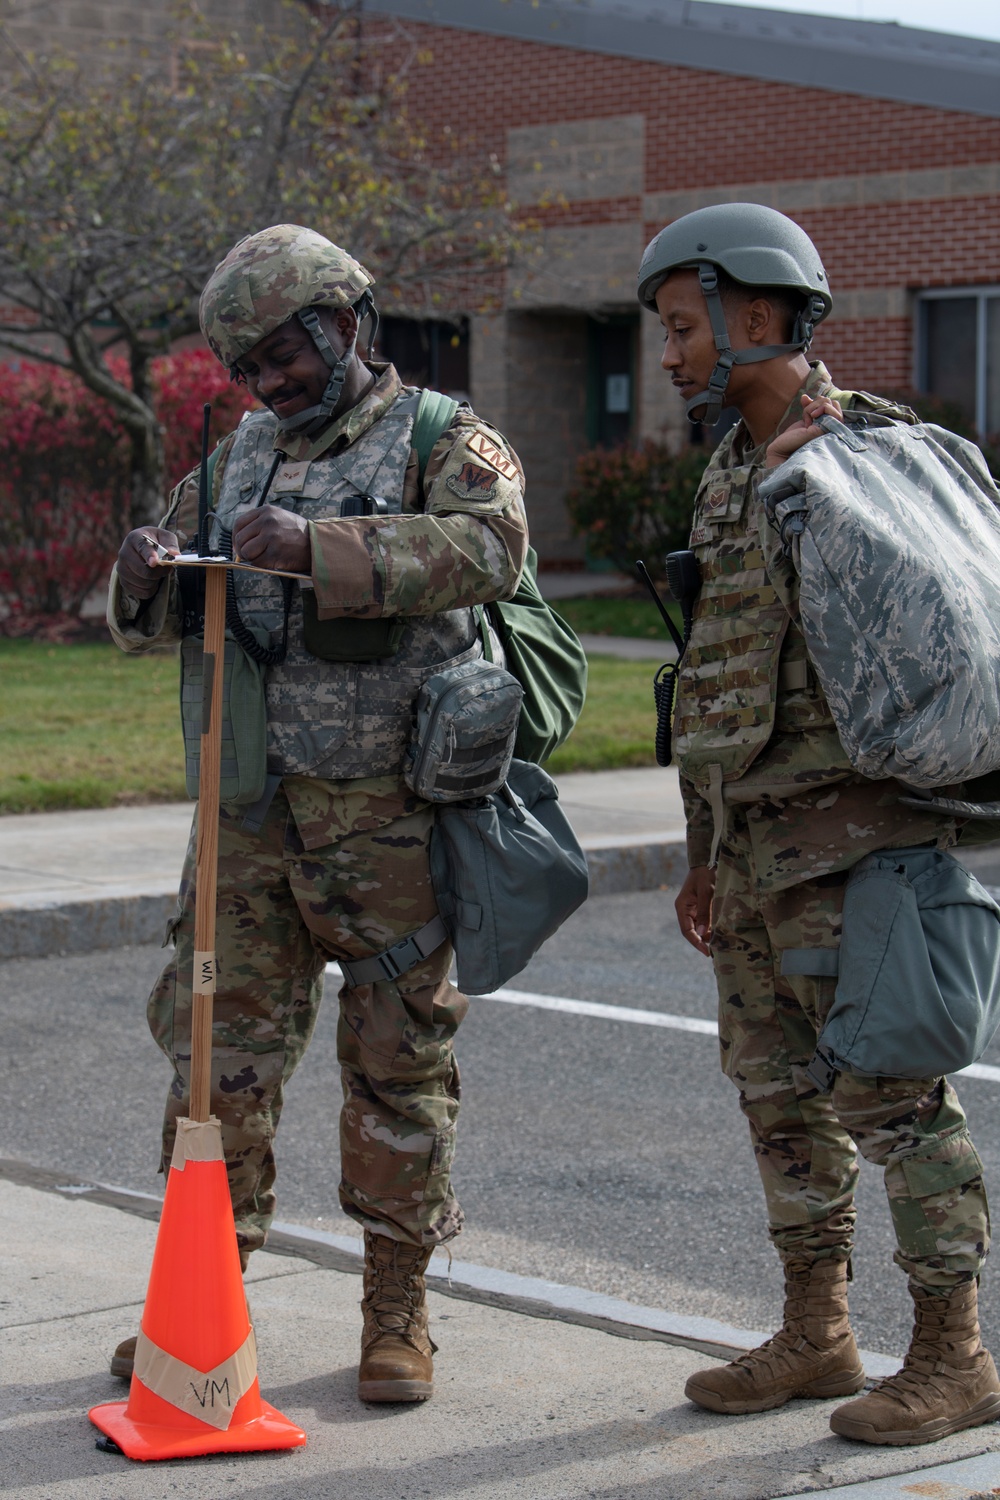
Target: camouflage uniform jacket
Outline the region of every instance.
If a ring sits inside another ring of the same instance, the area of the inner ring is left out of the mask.
[[[402,385],[393,367],[372,365],[377,380],[365,397],[314,440],[275,436],[275,418],[268,412],[254,413],[220,445],[212,503],[228,527],[239,507],[255,502],[279,444],[288,461],[278,468],[267,502],[292,508],[308,518],[318,618],[405,616],[407,623],[397,655],[374,663],[330,663],[311,656],[303,645],[301,600],[293,601],[286,663],[267,671],[269,764],[288,778],[318,778],[329,784],[362,778],[384,790],[397,786],[413,700],[430,667],[479,650],[470,606],[514,594],[527,546],[521,465],[499,434],[462,406],[429,457],[422,485],[410,439],[418,392]],[[120,647],[132,651],[181,637],[181,622],[177,581],[172,574],[149,605],[137,608],[112,577],[108,622]],[[253,574],[237,574],[243,618],[279,637],[283,602],[276,581]],[[175,488],[163,523],[185,540],[196,528],[198,471]],[[387,502],[388,514],[340,518],[341,499],[358,493],[378,495]]]
[[[770,437],[756,449],[741,421],[712,454],[696,498],[690,544],[700,562],[702,583],[680,681],[674,722],[675,746],[688,825],[688,855],[691,866],[709,864],[724,802],[748,803],[758,882],[762,890],[776,889],[844,869],[875,849],[937,840],[953,843],[955,822],[900,808],[898,783],[866,780],[853,772],[807,654],[798,619],[798,581],[791,564],[781,558],[779,538],[766,519],[756,491]],[[822,364],[815,364],[801,392],[834,396],[845,407],[868,407],[908,420],[911,413],[866,394],[836,390]],[[777,427],[775,436],[800,418],[801,409],[798,393]]]

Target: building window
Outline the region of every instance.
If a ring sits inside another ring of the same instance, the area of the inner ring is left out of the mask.
[[[460,400],[468,400],[470,387],[468,322],[464,319],[455,323],[442,320],[421,319],[387,316],[382,319],[377,344],[377,358],[387,360],[394,365],[404,384],[432,388]]]
[[[1000,286],[921,293],[918,299],[917,342],[917,388],[957,406],[983,437],[1000,432]]]

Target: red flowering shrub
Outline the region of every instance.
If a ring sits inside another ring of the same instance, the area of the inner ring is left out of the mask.
[[[664,576],[666,553],[687,547],[694,499],[708,454],[702,449],[688,448],[676,454],[663,445],[648,441],[638,447],[623,445],[609,449],[598,448],[583,454],[577,463],[574,483],[566,498],[574,530],[585,538],[591,557],[611,560],[620,571],[633,574],[637,560],[643,559],[652,575]]]
[[[232,383],[228,372],[206,348],[194,348],[176,352],[153,363],[156,413],[164,427],[167,485],[172,486],[199,463],[203,404],[212,403],[211,440],[213,445],[237,426],[244,412],[253,408],[255,404],[245,385]]]
[[[131,448],[128,436],[113,407],[90,391],[75,375],[58,367],[24,361],[17,367],[0,364],[0,503],[0,632],[8,635],[61,632],[75,624],[84,600],[107,576],[129,522]],[[212,442],[217,442],[253,403],[245,387],[232,385],[227,374],[207,350],[193,349],[162,357],[153,366],[156,410],[164,427],[167,486],[172,485],[199,462],[203,402],[213,403]],[[125,361],[114,361],[116,377],[123,377]]]
[[[129,497],[129,444],[109,405],[92,394],[70,373],[52,366],[24,363],[17,369],[0,365],[0,404],[5,416],[0,432],[0,585],[1,629],[8,634],[32,633],[42,618],[54,625],[75,620],[87,595],[107,571],[127,524]]]

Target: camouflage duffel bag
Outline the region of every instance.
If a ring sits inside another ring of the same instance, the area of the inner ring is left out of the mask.
[[[759,495],[800,580],[801,623],[808,649],[847,756],[858,771],[873,779],[896,777],[916,788],[939,788],[1000,768],[1000,494],[977,447],[936,426],[889,423],[848,413],[849,426],[826,417],[824,435],[809,442],[760,482]]]

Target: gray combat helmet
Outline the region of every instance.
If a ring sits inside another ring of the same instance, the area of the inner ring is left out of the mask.
[[[706,389],[687,402],[687,416],[711,426],[719,419],[732,366],[769,360],[779,355],[809,348],[816,325],[831,312],[832,302],[825,271],[815,246],[798,224],[776,210],[752,202],[713,205],[684,215],[660,231],[645,249],[638,273],[638,299],[644,308],[656,312],[655,293],[671,271],[695,268],[705,296],[718,356]],[[732,350],[717,274],[720,269],[739,284],[801,293],[805,304],[795,320],[790,343]],[[698,419],[693,416],[695,408],[706,408]]]

